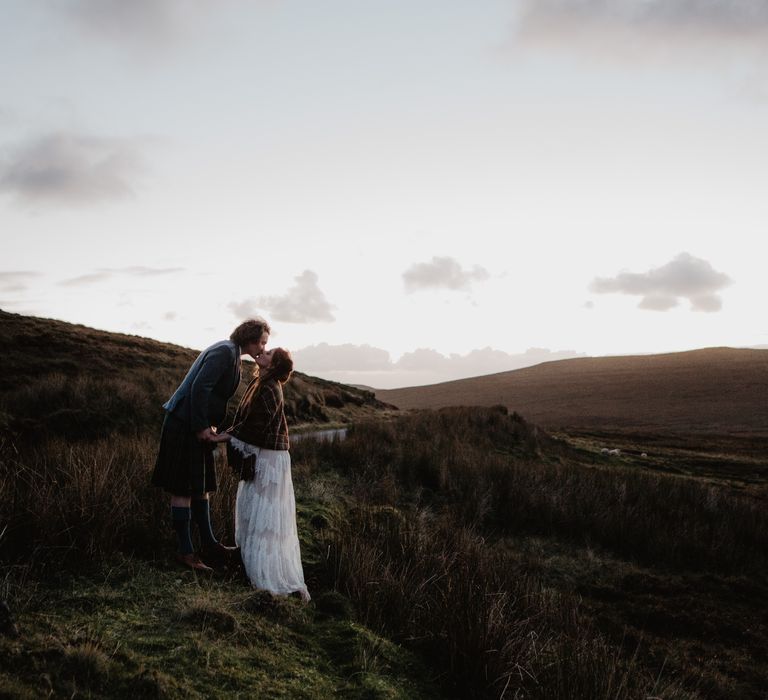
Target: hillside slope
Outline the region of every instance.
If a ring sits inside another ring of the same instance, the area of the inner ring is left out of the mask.
[[[655,355],[566,359],[513,371],[421,387],[376,391],[376,397],[402,409],[442,407],[452,405],[503,405],[524,415],[530,420],[547,428],[625,429],[658,431],[768,434],[768,350],[711,348],[694,351]]]
[[[0,311],[0,428],[27,434],[42,432],[83,437],[96,437],[117,430],[124,432],[159,429],[162,405],[183,377],[199,351],[140,337],[107,332],[54,320],[12,314]],[[291,424],[346,422],[376,415],[390,407],[377,400],[372,392],[296,373],[286,387],[286,414]],[[251,377],[253,363],[243,361],[243,384]]]

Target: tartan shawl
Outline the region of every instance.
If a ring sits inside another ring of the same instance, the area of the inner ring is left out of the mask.
[[[230,432],[239,440],[260,447],[273,450],[289,450],[289,440],[287,422],[284,411],[284,398],[281,384],[275,378],[259,384],[258,376],[251,381],[238,407]]]

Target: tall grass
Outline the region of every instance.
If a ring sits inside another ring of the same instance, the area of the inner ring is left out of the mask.
[[[427,510],[412,508],[401,511],[379,506],[358,507],[333,532],[329,544],[327,564],[333,585],[355,602],[363,623],[419,649],[437,669],[443,670],[443,687],[457,697],[547,698],[552,700],[649,698],[661,689],[658,680],[638,663],[631,650],[622,649],[607,642],[580,613],[575,599],[542,587],[540,583],[520,570],[519,564],[490,547],[477,534]],[[690,697],[683,689],[665,683],[663,692],[666,699]]]
[[[13,447],[6,445],[1,454],[0,485],[0,516],[9,527],[0,551],[11,559],[23,559],[35,551],[50,562],[58,562],[63,554],[78,562],[106,551],[120,550],[125,547],[147,547],[151,540],[149,523],[155,519],[156,499],[147,497],[147,465],[151,458],[150,444],[135,438],[117,436],[109,440],[70,444],[60,440],[53,440],[15,454]]]
[[[79,567],[95,559],[118,552],[151,556],[168,554],[171,540],[168,497],[149,483],[157,448],[157,438],[122,436],[116,433],[112,438],[75,443],[56,438],[22,450],[7,442],[0,445],[0,559],[9,562],[22,562],[39,567]],[[220,490],[211,498],[213,522],[222,538],[232,539],[231,523],[236,483],[219,457]]]
[[[454,409],[404,416],[393,422],[357,425],[344,441],[332,443],[301,442],[293,449],[295,474],[309,482],[330,473],[342,475],[346,502],[326,529],[321,566],[310,575],[352,599],[361,621],[421,650],[443,674],[445,688],[458,696],[522,698],[596,698],[687,697],[678,687],[661,687],[630,650],[611,644],[586,623],[575,600],[548,590],[526,571],[524,560],[507,555],[491,544],[498,536],[538,534],[604,547],[625,558],[660,563],[671,568],[737,572],[764,571],[768,549],[768,515],[759,502],[691,480],[581,464],[579,454],[502,409]],[[0,554],[5,582],[13,566],[34,566],[36,571],[80,567],[118,551],[150,556],[171,551],[167,498],[148,483],[157,448],[159,426],[144,418],[98,439],[73,440],[55,436],[0,440]],[[219,463],[220,488],[212,500],[213,520],[220,536],[230,541],[236,483],[223,462]]]
[[[541,432],[516,415],[507,416],[502,409],[461,409],[422,412],[385,424],[370,423],[356,426],[331,454],[322,455],[323,462],[349,475],[361,496],[383,505],[406,501],[446,512],[489,535],[513,533],[549,535],[607,548],[623,558],[680,568],[732,572],[765,572],[768,567],[768,509],[763,501],[685,477],[648,473],[624,467],[603,468],[580,463],[580,454]]]

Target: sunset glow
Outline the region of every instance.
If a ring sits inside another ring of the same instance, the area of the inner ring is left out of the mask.
[[[768,324],[754,314],[768,291],[763,259],[757,252],[768,221],[768,9],[761,3],[674,3],[626,1],[611,3],[522,0],[397,2],[136,2],[76,0],[5,2],[0,25],[0,308],[201,348],[227,335],[241,318],[259,313],[273,325],[272,343],[291,348],[301,372],[387,388],[500,371],[567,356],[666,352],[712,346],[767,346]]]

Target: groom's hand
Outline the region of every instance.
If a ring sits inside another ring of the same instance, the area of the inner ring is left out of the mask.
[[[210,442],[215,439],[216,435],[210,426],[197,431],[196,436],[201,442]]]

